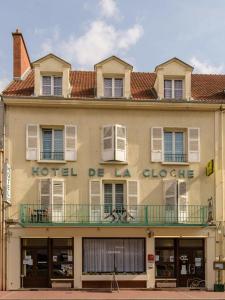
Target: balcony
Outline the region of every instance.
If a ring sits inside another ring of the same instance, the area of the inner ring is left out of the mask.
[[[183,163],[187,162],[187,155],[185,154],[175,154],[165,153],[164,156],[164,162],[170,162]]]
[[[183,206],[154,205],[120,206],[113,207],[108,205],[68,204],[63,206],[55,205],[47,207],[36,204],[21,204],[20,209],[20,224],[25,227],[26,226],[79,226],[93,227],[97,226],[114,227],[118,226],[121,227],[156,226],[207,226],[208,218],[208,206],[193,205]]]
[[[40,152],[40,160],[64,160],[64,152]]]

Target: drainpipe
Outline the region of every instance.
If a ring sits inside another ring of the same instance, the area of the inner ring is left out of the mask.
[[[224,161],[224,150],[225,152],[224,145],[224,132],[223,125],[224,127],[223,120],[223,114],[225,111],[225,110],[222,104],[220,107],[221,116],[220,121],[221,141],[221,153],[218,154],[221,155],[221,171],[222,171],[221,175],[221,180],[222,188],[221,186],[222,192],[222,210],[221,221],[219,218],[218,223],[218,228],[217,232],[219,244],[219,260],[222,261],[224,256],[224,238],[225,240],[224,233],[224,203],[225,199],[224,190],[224,168],[225,170]],[[221,272],[222,275],[220,279],[221,279],[221,283],[224,283],[224,271]]]

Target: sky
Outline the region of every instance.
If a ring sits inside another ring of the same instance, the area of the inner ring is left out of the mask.
[[[194,73],[225,73],[225,0],[17,0],[0,0],[0,92],[12,79],[12,33],[18,28],[23,34],[31,60],[31,62],[51,52],[61,57],[71,63],[74,70],[93,70],[94,64],[110,56],[115,55],[133,65],[135,71],[146,72],[154,71],[155,66],[173,57],[177,57],[194,66]]]

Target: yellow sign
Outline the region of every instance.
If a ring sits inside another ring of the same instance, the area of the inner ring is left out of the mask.
[[[214,173],[214,160],[210,160],[207,165],[206,170],[206,176],[209,176]]]

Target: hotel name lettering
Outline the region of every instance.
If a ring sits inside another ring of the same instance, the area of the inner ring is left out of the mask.
[[[144,169],[141,173],[144,178],[164,178],[168,177],[185,178],[194,178],[194,170],[190,169]],[[57,168],[37,167],[32,167],[32,175],[35,176],[67,176],[65,177],[72,176],[78,176],[77,172],[75,168]],[[105,173],[105,169],[103,168],[90,168],[87,170],[89,178],[90,177],[104,177]],[[125,178],[128,177],[128,178],[132,177],[132,173],[129,169],[125,169],[121,170],[115,168],[112,175],[115,177],[121,177]]]

